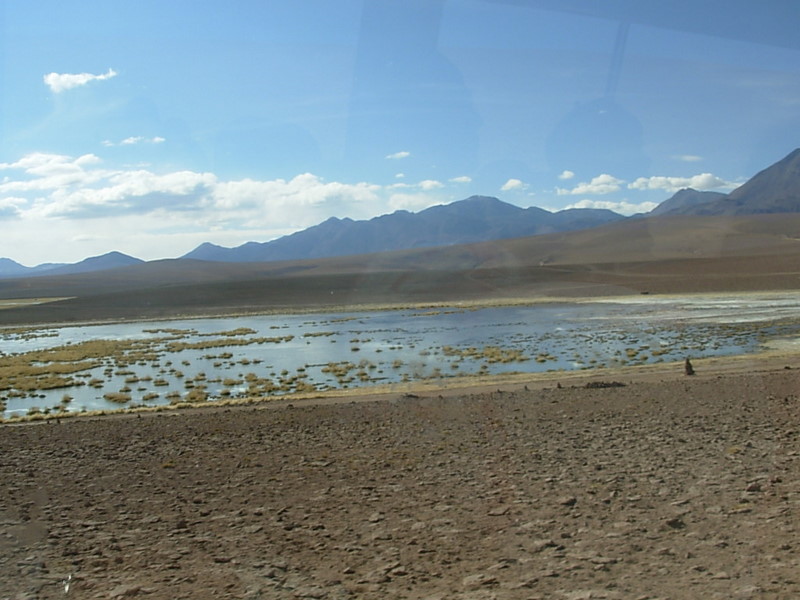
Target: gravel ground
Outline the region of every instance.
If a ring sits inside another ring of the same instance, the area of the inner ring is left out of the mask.
[[[800,370],[775,368],[767,371],[648,378],[616,387],[586,387],[585,381],[465,393],[402,395],[329,404],[303,403],[197,410],[9,426],[0,428],[0,599],[119,598],[510,599],[800,598],[800,399]]]

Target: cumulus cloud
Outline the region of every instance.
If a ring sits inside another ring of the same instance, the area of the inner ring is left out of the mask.
[[[500,187],[501,191],[514,191],[523,190],[529,187],[525,183],[518,179],[514,178],[510,178]]]
[[[8,197],[0,198],[0,219],[17,218],[20,214],[21,208],[27,201],[23,198],[10,196]]]
[[[424,180],[418,183],[419,188],[425,191],[429,191],[441,188],[445,186],[440,182],[435,180]]]
[[[689,177],[671,177],[663,176],[641,177],[628,185],[629,189],[644,190],[657,190],[671,192],[675,192],[681,189],[687,188],[691,188],[702,191],[718,189],[734,189],[738,184],[726,181],[710,173],[702,173]]]
[[[385,156],[386,159],[394,160],[407,158],[407,157],[411,156],[411,153],[407,151],[398,151],[400,152],[393,153]]]
[[[93,154],[86,154],[75,158],[65,155],[35,152],[31,153],[12,163],[0,163],[0,170],[22,170],[30,174],[41,176],[45,176],[53,173],[78,170],[87,165],[96,164],[100,163],[101,159],[97,156]]]
[[[49,87],[52,92],[57,94],[73,88],[83,86],[93,81],[100,81],[110,79],[116,76],[117,72],[110,68],[106,73],[102,74],[80,73],[75,74],[69,73],[63,73],[63,74],[52,72],[43,76],[44,83]]]
[[[310,173],[305,173],[288,180],[280,179],[265,181],[247,179],[235,181],[217,183],[213,192],[214,207],[224,209],[259,208],[268,207],[281,209],[319,206],[334,201],[341,201],[361,203],[376,200],[380,186],[363,182],[354,184],[349,184],[338,182],[325,182],[322,178]]]
[[[456,183],[468,183],[472,182],[472,178],[468,176],[458,176],[460,177],[455,177],[448,180],[449,182]]]
[[[443,192],[445,184],[432,178],[414,183],[398,181],[386,186],[363,182],[330,181],[312,173],[302,173],[292,178],[264,180],[252,179],[224,180],[213,173],[187,170],[159,172],[148,166],[121,166],[104,161],[94,153],[77,156],[33,152],[11,162],[0,163],[0,219],[14,219],[13,231],[6,232],[6,245],[18,252],[14,259],[32,261],[68,260],[84,258],[88,252],[100,253],[114,248],[146,259],[181,255],[203,241],[235,245],[251,240],[266,241],[318,223],[333,215],[358,219],[370,218],[396,209],[419,210],[448,201]],[[42,231],[55,231],[58,238],[49,246],[42,246],[39,239]],[[51,256],[54,244],[58,244],[58,256]]]
[[[646,202],[635,204],[623,200],[618,202],[584,199],[567,206],[566,209],[578,208],[601,209],[606,209],[624,215],[628,215],[651,212],[658,204],[654,202]]]
[[[13,163],[0,163],[0,170],[22,171],[28,178],[6,178],[0,185],[0,199],[4,194],[52,190],[62,190],[75,185],[89,185],[94,183],[104,176],[104,171],[100,169],[87,170],[86,168],[100,163],[100,158],[93,154],[88,154],[75,158],[63,155],[40,153],[32,153]]]
[[[590,182],[584,182],[577,184],[573,189],[557,188],[557,195],[603,195],[619,191],[624,181],[606,173],[593,178]]]
[[[558,175],[558,179],[563,180],[569,180],[574,178],[575,177],[575,173],[569,170],[564,170],[563,172]]]
[[[104,177],[93,186],[75,186],[71,189],[58,189],[51,194],[47,202],[39,202],[31,211],[39,216],[50,217],[91,218],[102,216],[151,213],[161,210],[193,210],[210,204],[217,177],[210,173],[198,173],[190,171],[181,171],[164,174],[157,174],[144,170],[107,172]]]
[[[28,155],[13,163],[0,163],[0,171],[11,171],[16,176],[6,176],[0,184],[0,207],[12,207],[19,213],[38,218],[91,218],[119,215],[149,214],[169,212],[203,211],[210,218],[228,220],[234,216],[230,211],[254,210],[254,215],[238,215],[263,219],[279,217],[291,221],[291,208],[320,206],[327,203],[354,204],[377,201],[381,186],[365,183],[328,182],[311,173],[300,174],[291,179],[221,181],[212,173],[185,171],[155,173],[145,169],[102,169],[100,158],[90,154],[74,158],[64,155],[37,153]]]

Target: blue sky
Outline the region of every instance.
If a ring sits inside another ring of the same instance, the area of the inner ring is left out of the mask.
[[[520,206],[609,208],[625,214],[645,211],[683,187],[726,192],[800,145],[800,42],[795,32],[800,13],[795,1],[617,2],[608,11],[587,0],[349,0],[200,2],[38,1],[7,0],[0,7],[3,54],[0,105],[0,255],[30,266],[44,262],[73,262],[115,249],[147,260],[181,256],[205,240],[227,246],[272,239],[337,216],[364,219],[400,209],[415,211],[482,193]]]

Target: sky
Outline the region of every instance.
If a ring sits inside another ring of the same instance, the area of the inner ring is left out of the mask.
[[[590,0],[240,0],[236,1],[0,0],[0,255],[29,266],[47,262],[73,262],[115,250],[147,260],[180,257],[205,241],[231,247],[250,241],[264,242],[333,218],[366,219],[398,210],[416,211],[477,195],[493,196],[520,207],[537,206],[554,211],[569,208],[607,208],[625,215],[646,212],[682,188],[728,192],[800,145],[800,4],[792,0],[686,0],[596,3]]]

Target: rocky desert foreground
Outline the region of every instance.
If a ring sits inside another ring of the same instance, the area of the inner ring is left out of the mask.
[[[572,378],[472,392],[402,394],[325,403],[313,401],[54,421],[0,428],[1,599],[101,598],[452,599],[567,599],[800,598],[800,561],[797,530],[800,511],[800,365],[788,362],[763,369],[754,364],[736,374],[700,368],[694,378],[677,371],[611,382]]]

